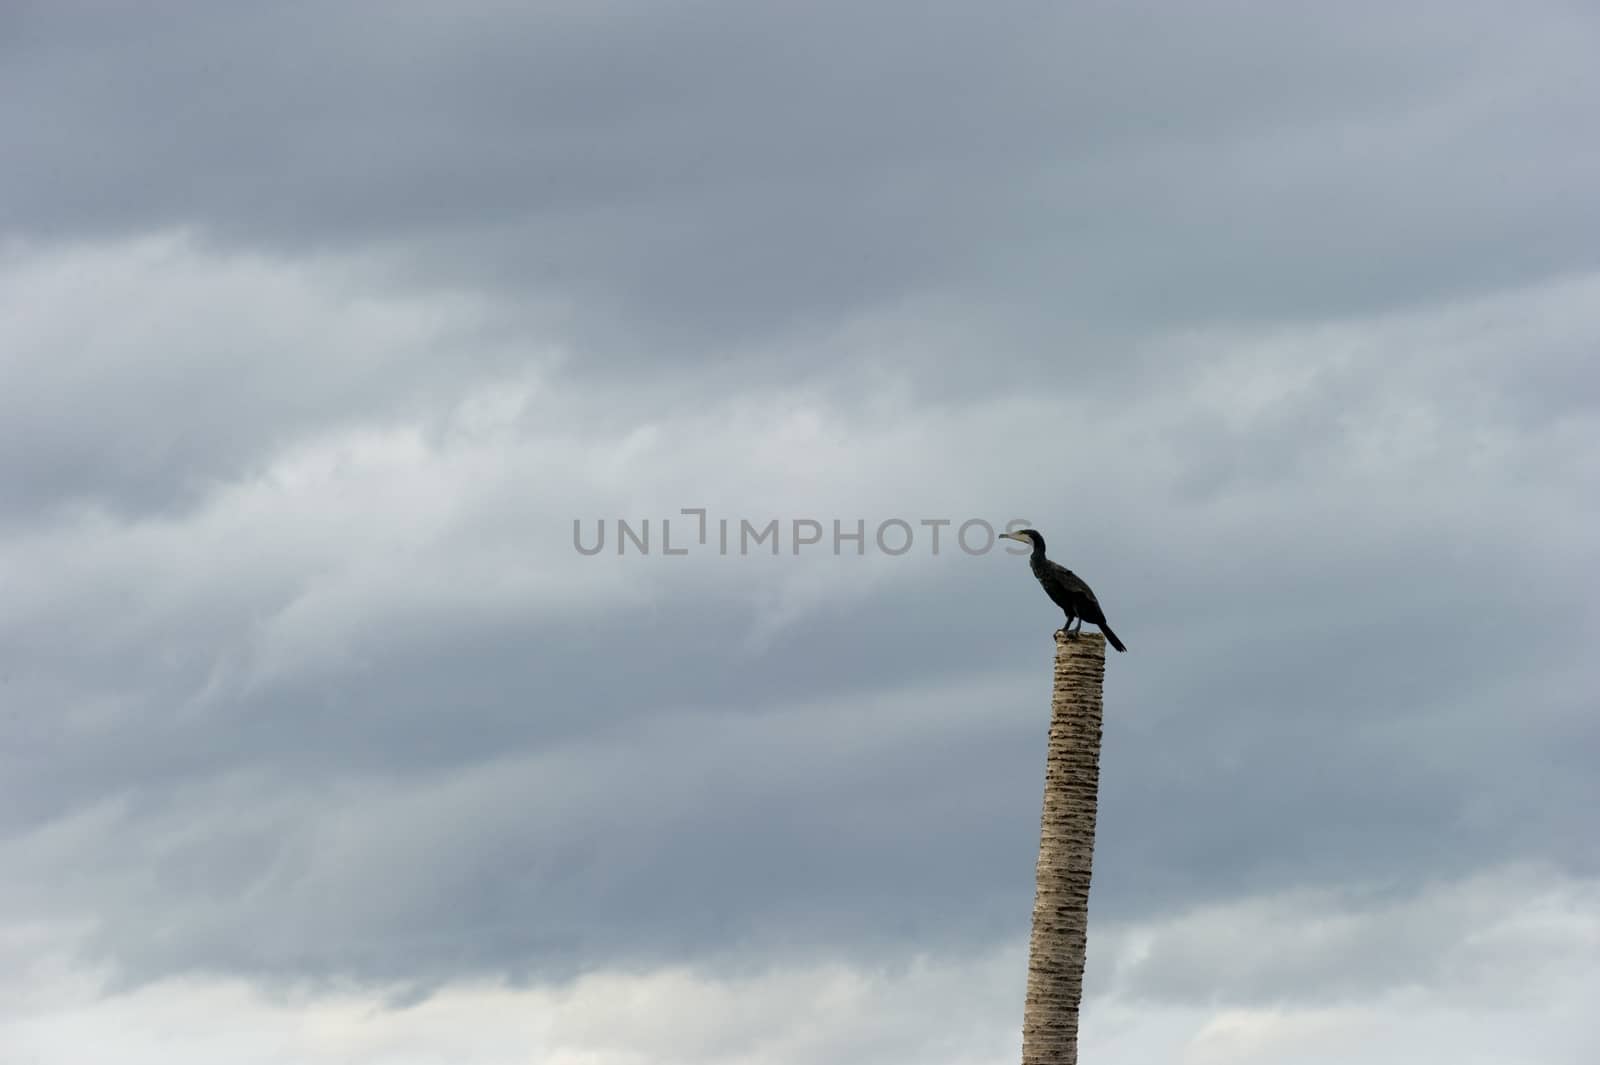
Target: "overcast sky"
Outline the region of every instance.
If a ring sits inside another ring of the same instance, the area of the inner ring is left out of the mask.
[[[1101,1065],[1590,1065],[1600,1057],[1600,490],[1600,17],[1588,3],[653,3],[4,4],[0,38],[0,1063],[409,1065],[994,1065],[1017,1060],[1056,613],[1015,554],[960,550],[958,525],[1026,520],[1095,588],[1129,651],[1110,660],[1082,1056]],[[738,551],[738,526],[778,519],[781,547]],[[616,519],[651,525],[650,551],[617,556]],[[873,531],[894,518],[913,527],[910,551],[884,551]],[[792,549],[795,520],[818,522],[823,543]],[[867,537],[833,552],[832,522]]]

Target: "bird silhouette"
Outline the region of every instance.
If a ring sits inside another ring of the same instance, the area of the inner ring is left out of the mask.
[[[1048,559],[1045,554],[1046,547],[1044,537],[1033,528],[1003,533],[1001,537],[1032,545],[1030,568],[1050,599],[1065,612],[1067,622],[1056,632],[1070,638],[1075,637],[1085,621],[1095,624],[1099,627],[1109,644],[1119,652],[1125,652],[1126,648],[1107,623],[1104,613],[1095,595],[1088,585],[1072,571]]]

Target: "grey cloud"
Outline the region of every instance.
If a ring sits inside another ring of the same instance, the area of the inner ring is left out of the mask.
[[[427,987],[485,973],[531,979],[648,961],[982,950],[1025,930],[1054,616],[1016,558],[580,560],[569,546],[570,521],[713,505],[732,516],[1029,515],[1100,591],[1133,651],[1110,669],[1096,919],[1125,923],[1282,888],[1421,883],[1523,858],[1593,874],[1595,613],[1581,577],[1595,569],[1594,237],[1593,159],[1571,149],[1591,88],[1592,19],[1572,8],[1437,8],[1432,17],[1328,8],[1141,14],[1119,5],[862,13],[854,8],[570,8],[550,15],[322,5],[155,18],[12,8],[0,108],[24,159],[0,178],[0,224],[10,236],[1,423],[0,808],[0,920],[91,922],[82,949],[132,983],[190,971]],[[190,234],[165,264],[139,258],[155,230]],[[1181,952],[1171,996],[1196,996],[1194,951]]]
[[[78,503],[136,515],[191,509],[218,488],[254,474],[297,443],[352,423],[387,424],[436,416],[443,395],[453,402],[481,381],[503,379],[520,367],[533,373],[556,361],[545,345],[506,339],[501,317],[479,297],[439,293],[418,304],[376,286],[358,261],[288,264],[259,254],[206,254],[200,244],[175,234],[106,246],[20,251],[0,260],[0,368],[10,385],[0,397],[0,519]]]
[[[5,119],[25,165],[7,170],[5,230],[26,235],[104,234],[190,224],[227,242],[299,251],[354,246],[385,249],[432,280],[494,285],[510,296],[561,292],[578,308],[569,328],[597,353],[683,358],[756,347],[779,334],[922,295],[1032,324],[1019,352],[1031,353],[1088,324],[1303,316],[1388,306],[1594,265],[1593,161],[1566,150],[1585,131],[1595,22],[1556,4],[1510,19],[1500,8],[1439,5],[1428,18],[1318,7],[1142,12],[1115,5],[1004,5],[977,19],[959,5],[864,11],[852,5],[712,6],[670,10],[632,5],[508,14],[504,9],[346,6],[186,13],[181,34],[161,19],[102,13],[95,21],[37,8],[15,17]]]
[[[602,600],[593,611],[399,602],[327,635],[340,654],[195,703],[208,655],[164,679],[155,673],[95,730],[36,727],[32,760],[7,776],[13,829],[25,831],[111,793],[132,803],[97,845],[97,876],[55,902],[103,915],[93,946],[134,980],[193,967],[288,979],[307,974],[432,982],[488,971],[558,974],[577,966],[749,949],[902,952],[935,942],[969,947],[1024,931],[1046,691],[1042,689],[1053,617],[1016,558],[869,561],[886,582],[866,596],[802,612],[765,647],[744,639],[775,600],[775,576],[806,571],[795,559],[632,560],[648,597],[644,609]],[[1131,484],[1162,475],[1127,467],[1127,481],[1071,473],[1039,522],[1098,585],[1138,656],[1112,662],[1096,912],[1110,919],[1148,917],[1185,902],[1312,884],[1450,876],[1523,856],[1593,870],[1585,823],[1594,787],[1580,757],[1552,758],[1551,739],[1593,744],[1580,701],[1532,679],[1574,662],[1593,636],[1593,616],[1561,576],[1589,550],[1546,536],[1544,560],[1518,553],[1520,521],[1481,512],[1448,481],[1440,486],[1471,524],[1427,499],[1407,505],[1408,478],[1397,473],[1327,495],[1333,480],[1267,485],[1265,521],[1234,495],[1116,505]],[[597,580],[619,561],[577,558],[550,502],[527,516],[530,549]],[[984,462],[962,467],[961,440],[932,437],[920,458],[955,473],[977,501],[1031,479],[1030,466],[981,485]],[[140,676],[138,645],[111,644],[79,659],[76,685]],[[1503,505],[1535,510],[1566,481],[1559,466],[1520,488],[1497,478]],[[250,642],[248,620],[220,613],[207,629],[219,650]],[[37,867],[35,882],[63,883],[76,876],[70,850]],[[194,826],[181,848],[162,843],[198,809],[240,812]],[[1009,430],[1042,442],[1055,419],[1042,412]],[[1503,707],[1525,699],[1543,709],[1536,734]],[[133,917],[165,906],[188,916],[151,930]],[[961,684],[992,671],[1017,680],[992,694]],[[1522,769],[1486,775],[1490,754]],[[463,552],[479,533],[469,525],[452,534]],[[1474,614],[1484,600],[1498,606],[1492,626]],[[915,695],[947,684],[968,695]]]
[[[49,899],[18,883],[7,894],[32,909],[97,902],[101,917],[91,947],[133,980],[192,970],[242,971],[279,980],[336,979],[440,981],[483,970],[559,975],[609,959],[667,961],[688,951],[716,956],[742,943],[811,951],[844,933],[887,948],[907,936],[982,943],[1004,921],[990,902],[949,923],[951,895],[974,900],[961,869],[991,854],[1027,868],[1026,831],[994,834],[998,800],[984,767],[1018,740],[1014,711],[1000,721],[967,717],[959,688],[942,709],[936,699],[901,696],[884,704],[794,706],[779,717],[736,715],[720,721],[679,714],[579,741],[546,744],[536,753],[422,773],[395,762],[365,770],[347,759],[339,782],[300,761],[300,770],[143,789],[127,811],[93,836],[98,857],[92,877],[47,828],[12,852],[19,867],[37,869],[55,886]],[[907,825],[899,809],[932,776],[940,777],[937,820]],[[932,710],[946,723],[917,737],[913,725]],[[405,743],[392,723],[380,743]],[[979,894],[1009,894],[1002,885],[979,884]],[[834,722],[833,735],[816,731],[818,720]],[[834,799],[816,802],[819,785]]]
[[[1537,866],[1509,866],[1456,881],[1441,880],[1407,889],[1370,889],[1333,894],[1310,891],[1199,908],[1157,924],[1109,926],[1091,979],[1108,994],[1136,1002],[1185,1004],[1209,1000],[1237,1006],[1276,1006],[1350,1004],[1425,987],[1472,1008],[1490,1000],[1500,1007],[1539,1004],[1554,988],[1583,973],[1596,960],[1587,923],[1596,901],[1594,881],[1567,879]],[[1506,971],[1520,974],[1512,983],[1499,979]]]

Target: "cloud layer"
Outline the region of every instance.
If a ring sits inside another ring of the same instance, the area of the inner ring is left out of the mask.
[[[1600,481],[1600,209],[1586,123],[1597,20],[1567,4],[1394,13],[1362,8],[1140,13],[1121,6],[935,8],[547,6],[535,12],[346,4],[161,20],[22,9],[9,16],[0,121],[22,160],[0,179],[0,745],[0,938],[22,959],[3,978],[32,992],[0,1019],[0,1043],[63,1062],[108,1025],[153,1053],[178,1015],[220,1018],[186,1047],[243,1061],[231,1030],[290,1030],[276,1060],[495,1061],[532,1042],[547,1061],[972,1062],[1014,1058],[1055,616],[1016,556],[956,550],[955,525],[1027,519],[1094,585],[1131,652],[1110,663],[1087,1038],[1109,1061],[1322,1061],[1381,1030],[1388,1048],[1455,1046],[1453,1060],[1588,1061],[1582,999],[1597,984],[1595,783]],[[786,530],[780,552],[660,554],[660,523],[688,508]],[[867,526],[864,553],[788,546],[794,520]],[[869,543],[882,520],[909,521],[918,539],[898,558]],[[616,554],[615,521],[652,524],[651,553]],[[573,521],[614,530],[598,556],[573,549]],[[951,521],[936,555],[923,519]]]

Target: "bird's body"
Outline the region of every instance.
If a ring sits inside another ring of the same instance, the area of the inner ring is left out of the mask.
[[[1092,623],[1099,627],[1112,647],[1122,653],[1126,648],[1108,625],[1103,611],[1094,593],[1083,580],[1070,570],[1048,559],[1045,554],[1045,544],[1042,535],[1033,530],[1024,530],[1001,535],[1031,545],[1030,568],[1050,599],[1064,611],[1066,622],[1060,632],[1074,637],[1084,621]],[[1078,629],[1071,628],[1076,621]]]

